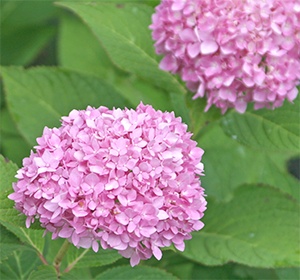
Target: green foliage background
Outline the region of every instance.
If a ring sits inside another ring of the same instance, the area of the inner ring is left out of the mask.
[[[160,1],[56,1],[1,1],[1,108],[0,131],[1,135],[0,180],[0,279],[57,279],[58,273],[52,264],[63,243],[62,239],[52,240],[49,234],[43,237],[43,231],[37,222],[28,230],[25,226],[25,218],[13,208],[14,203],[6,198],[11,192],[15,174],[43,131],[43,126],[56,127],[60,125],[60,117],[66,115],[73,109],[84,109],[89,105],[96,107],[101,105],[109,107],[133,108],[141,101],[163,111],[173,111],[187,123],[194,138],[205,151],[203,159],[206,175],[201,181],[206,190],[208,207],[203,220],[206,225],[202,231],[193,233],[193,238],[186,242],[186,249],[182,254],[170,248],[164,251],[163,259],[159,262],[154,259],[143,262],[133,269],[116,251],[101,250],[96,254],[90,250],[80,249],[70,246],[60,268],[60,279],[299,279],[300,253],[299,180],[287,170],[288,160],[300,157],[299,95],[293,104],[286,102],[283,107],[273,110],[254,110],[249,107],[243,116],[231,110],[223,116],[215,107],[204,113],[205,100],[194,100],[178,77],[159,70],[158,64],[161,58],[155,54],[149,26],[154,8]]]

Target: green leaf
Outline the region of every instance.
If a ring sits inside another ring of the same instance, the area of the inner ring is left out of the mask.
[[[12,182],[17,181],[14,177],[18,169],[18,168],[14,163],[7,161],[4,157],[0,155],[0,222],[4,220],[5,221],[9,221],[13,224],[18,225],[23,225],[25,228],[25,216],[20,214],[14,207],[14,202],[8,199],[8,195],[13,192],[12,186]]]
[[[41,265],[41,262],[36,255],[32,250],[23,250],[19,251],[15,251],[8,259],[5,263],[1,264],[0,269],[0,278],[1,280],[24,279],[28,279],[29,274],[40,265]]]
[[[192,98],[192,94],[190,93],[184,96],[172,93],[170,93],[171,105],[172,103],[176,115],[181,117],[184,123],[188,124],[189,128],[189,131],[193,132],[194,138],[200,137],[199,135],[207,125],[221,118],[221,115],[219,110],[215,108],[211,108],[208,112],[204,112],[206,100],[202,99],[198,99],[194,100]]]
[[[67,252],[62,262],[62,271],[65,270],[70,271],[87,267],[98,267],[114,263],[116,261],[122,258],[120,254],[115,250],[104,250],[100,247],[98,252],[96,253],[91,249],[76,248],[73,244],[70,244],[68,248]],[[46,245],[44,251],[45,258],[50,262],[52,262],[65,240],[66,239],[60,238],[53,240],[51,238],[51,234],[49,233],[45,237],[46,241]]]
[[[269,150],[285,152],[293,152],[300,153],[300,128],[299,124],[300,112],[300,94],[293,104],[287,102],[286,101],[282,107],[271,110],[264,109],[255,111],[252,110],[246,111],[243,115],[236,112],[232,112],[226,115],[222,120],[222,128],[227,134],[240,143],[253,147],[259,150]]]
[[[77,268],[73,269],[69,272],[68,273],[64,273],[62,274],[60,279],[63,280],[77,280],[90,279],[94,279],[89,268],[87,268],[75,269]]]
[[[201,178],[202,185],[206,190],[208,196],[213,197],[219,200],[227,200],[231,198],[234,190],[239,186],[246,183],[261,183],[273,186],[288,194],[292,195],[295,199],[300,200],[299,193],[299,181],[288,173],[286,166],[287,155],[263,152],[258,153],[249,148],[226,136],[219,126],[208,126],[208,130],[197,138],[199,146],[204,149],[203,161],[205,169],[205,176]]]
[[[278,277],[278,279],[283,280],[291,280],[300,279],[300,268],[298,267],[294,268],[283,268],[275,269],[275,272]]]
[[[161,269],[155,268],[153,267],[141,266],[142,265],[134,267],[133,268],[128,266],[121,266],[117,267],[107,270],[96,277],[95,280],[106,280],[113,279],[117,280],[121,279],[142,280],[155,280],[159,279],[170,280],[178,280],[178,278],[177,278],[171,274]]]
[[[146,264],[147,266],[156,267],[167,271],[180,279],[191,279],[191,276],[194,266],[199,264],[190,261],[190,260],[182,256],[176,252],[176,249],[172,250],[164,250],[163,248],[163,256],[161,260],[157,260],[156,258],[152,257],[151,259],[143,261],[142,264]]]
[[[14,208],[14,203],[12,200],[8,199],[8,195],[13,192],[12,183],[17,180],[14,177],[18,169],[18,167],[13,163],[7,160],[0,154],[0,223],[2,224],[7,223],[12,226],[21,227],[25,228],[25,224],[26,216],[22,214]],[[39,223],[35,223],[31,225],[31,229],[38,229],[42,228],[37,224]]]
[[[176,80],[175,76],[167,72],[159,70],[157,58],[154,52],[153,43],[149,28],[153,11],[151,7],[145,5],[132,3],[125,3],[121,5],[112,3],[81,3],[69,2],[67,3],[58,3],[58,5],[68,8],[80,16],[83,20],[91,29],[100,41],[114,63],[122,69],[130,72],[170,92],[177,93],[186,93],[185,88]]]
[[[193,133],[195,138],[199,137],[198,134],[203,134],[205,129],[207,128],[207,126],[220,119],[222,115],[221,114],[219,109],[215,107],[210,108],[207,112],[205,112],[206,100],[207,99],[202,98],[198,98],[194,100],[192,98],[192,94],[190,93],[186,95],[186,104],[188,112],[190,116],[190,129]]]
[[[51,26],[31,26],[29,27],[21,27],[13,31],[9,32],[3,32],[1,42],[1,65],[28,65],[40,52],[45,46],[54,36],[55,32],[55,28]],[[20,50],[20,45],[22,47]]]
[[[239,278],[244,279],[269,279],[288,280],[295,280],[300,278],[300,272],[299,268],[288,268],[266,269],[256,268],[244,266],[238,265],[240,266],[236,266],[234,270],[235,274],[239,276]]]
[[[0,263],[2,262],[15,252],[15,251],[24,249],[24,248],[18,238],[9,231],[3,226],[0,223],[0,233],[1,231],[0,238]]]
[[[234,264],[229,264],[221,266],[209,266],[199,265],[195,264],[191,274],[191,276],[189,279],[197,280],[195,279],[216,280],[227,280],[232,279],[236,280],[241,279],[245,279],[250,280],[250,278],[246,278],[237,276],[235,272],[235,267],[238,265]]]
[[[183,254],[187,257],[195,261],[208,265],[219,265],[232,261],[250,266],[261,267],[275,267],[300,266],[300,261],[299,238],[300,234],[299,213],[300,209],[299,204],[288,196],[284,195],[279,191],[271,187],[254,185],[244,185],[237,189],[232,199],[228,202],[220,203],[209,201],[208,208],[203,219],[205,224],[204,229],[199,232],[194,233],[191,240],[186,242],[186,249]]]
[[[2,74],[4,81],[7,103],[11,114],[17,126],[24,137],[32,146],[36,143],[35,139],[42,134],[42,130],[46,126],[50,127],[59,126],[61,116],[68,115],[72,109],[84,109],[89,105],[96,107],[101,106],[114,107],[130,107],[130,103],[121,96],[115,88],[108,84],[102,79],[63,69],[41,67],[25,70],[21,68],[11,67],[7,68],[2,68]]]
[[[69,267],[82,268],[87,267],[91,267],[102,266],[114,263],[116,261],[121,258],[122,258],[120,254],[115,250],[104,250],[100,248],[98,252],[96,253],[91,249],[79,249],[74,246],[71,246],[68,251],[66,257],[68,264]]]
[[[27,0],[19,1],[1,0],[1,21],[2,27],[10,27],[15,28],[21,26],[27,26],[40,25],[47,21],[55,16],[55,7],[52,0],[46,1],[33,1]]]
[[[25,228],[25,224],[26,216],[22,214],[14,208],[14,201],[8,199],[8,195],[13,192],[12,183],[16,181],[15,176],[18,169],[17,165],[7,160],[0,154],[0,223],[2,224],[7,223],[8,226]],[[37,222],[31,225],[31,229],[41,229]],[[13,231],[16,229],[14,228],[11,230]]]
[[[2,225],[6,227],[9,231],[13,232],[22,242],[24,242],[29,245],[35,250],[36,250],[39,255],[42,255],[45,243],[45,239],[43,238],[43,234],[44,230],[28,229],[23,227],[19,227],[12,224],[8,221],[1,217],[0,221]]]
[[[30,274],[28,279],[31,280],[39,280],[43,279],[52,280],[57,280],[57,276],[54,266],[44,265],[39,267],[38,266],[38,270],[32,271]]]
[[[105,51],[89,28],[76,17],[66,13],[61,17],[60,24],[60,28],[58,44],[58,52],[60,64],[64,67],[99,76],[109,80],[111,80],[114,73],[114,66],[108,57]]]
[[[38,55],[43,48],[54,36],[56,29],[54,24],[49,24],[48,20],[54,16],[54,8],[51,1],[1,1],[1,53],[0,51],[2,65],[27,65]]]
[[[88,27],[79,19],[66,14],[61,20],[60,29],[59,45],[58,47],[60,64],[64,67],[76,70],[81,72],[95,75],[103,78],[119,90],[120,94],[130,101],[133,105],[137,105],[142,101],[146,104],[151,104],[154,108],[169,111],[173,109],[170,103],[169,95],[161,89],[152,85],[137,77],[136,75],[125,73],[113,65],[99,41]]]
[[[3,155],[19,165],[20,166],[23,158],[29,155],[30,151],[30,146],[26,142],[21,136],[17,130],[15,125],[6,107],[3,107],[0,112],[0,132],[1,136],[0,140],[1,152]]]

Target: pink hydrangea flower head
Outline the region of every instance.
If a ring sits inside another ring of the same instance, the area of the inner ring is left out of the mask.
[[[105,107],[93,108],[88,106],[86,110],[72,110],[68,117],[63,117],[61,127],[50,129],[45,127],[42,137],[37,139],[38,144],[28,158],[23,159],[23,166],[17,173],[18,181],[13,184],[14,192],[8,197],[15,202],[16,208],[27,216],[26,224],[28,228],[36,218],[51,233],[53,238],[61,237],[66,238],[77,247],[90,248],[97,252],[100,243],[103,249],[112,248],[118,250],[122,256],[129,258],[132,266],[138,264],[141,259],[148,259],[153,255],[159,260],[162,256],[161,248],[174,244],[178,250],[184,250],[184,240],[191,239],[191,231],[200,230],[203,226],[201,219],[206,208],[206,202],[199,176],[203,175],[203,165],[201,161],[203,151],[191,137],[186,125],[172,113],[155,110],[150,106],[141,104],[135,109],[109,109]]]
[[[298,94],[297,86],[300,80],[300,7],[299,0],[270,0],[260,1],[246,0],[242,1],[238,0],[162,0],[161,4],[157,6],[150,27],[155,44],[156,52],[164,56],[160,63],[160,68],[180,75],[189,89],[195,93],[194,98],[207,96],[207,111],[213,104],[219,107],[224,114],[228,108],[233,108],[242,113],[246,110],[247,103],[253,102],[255,110],[263,107],[271,108],[280,107],[285,99],[292,102]]]

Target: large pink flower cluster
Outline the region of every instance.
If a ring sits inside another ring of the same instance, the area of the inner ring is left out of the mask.
[[[195,93],[194,98],[207,96],[207,111],[213,103],[224,112],[232,107],[241,113],[245,111],[248,102],[253,102],[256,110],[263,107],[271,108],[280,107],[285,99],[292,101],[296,98],[298,91],[296,87],[300,80],[300,0],[267,0],[263,1],[243,0],[162,0],[161,4],[157,7],[150,26],[155,43],[156,53],[165,55],[160,64],[161,69],[179,74],[186,83],[188,88]]]
[[[203,150],[196,146],[196,142],[190,139],[191,133],[187,132],[187,126],[172,113],[157,111],[150,106],[146,106],[141,103],[136,110],[109,109],[105,107],[95,108],[89,107],[85,110],[74,110],[66,117],[62,117],[62,127],[50,129],[45,127],[42,137],[37,139],[36,153],[32,152],[29,158],[23,159],[23,166],[17,173],[18,180],[13,186],[15,192],[8,197],[16,202],[16,208],[27,216],[26,224],[28,228],[36,218],[40,221],[42,226],[52,233],[53,238],[61,237],[66,238],[76,246],[86,248],[92,247],[97,252],[100,243],[103,248],[114,248],[122,255],[129,258],[132,266],[138,264],[141,259],[148,259],[153,255],[159,260],[162,256],[161,247],[169,246],[173,243],[178,250],[184,250],[184,240],[191,238],[191,232],[202,228],[204,224],[200,221],[206,208],[206,202],[198,174],[203,175],[203,165],[201,161]]]

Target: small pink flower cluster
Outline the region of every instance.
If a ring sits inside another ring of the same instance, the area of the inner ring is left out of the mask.
[[[246,109],[248,102],[253,102],[255,110],[263,107],[271,108],[280,107],[285,99],[292,101],[296,98],[298,91],[296,87],[300,80],[300,0],[267,0],[263,1],[243,0],[162,0],[161,4],[156,7],[156,12],[152,18],[152,36],[155,41],[156,53],[165,55],[160,64],[161,69],[179,74],[191,91],[196,92],[194,98],[207,96],[207,111],[213,103],[225,113],[228,108],[234,108],[239,112],[243,113]]]
[[[123,256],[129,258],[132,266],[138,264],[141,259],[148,259],[153,255],[159,260],[162,256],[161,247],[169,246],[173,243],[178,250],[184,250],[184,241],[191,238],[191,232],[202,228],[204,224],[200,221],[206,208],[206,202],[198,174],[203,176],[203,165],[201,161],[203,149],[196,147],[196,142],[190,139],[191,133],[187,132],[187,126],[181,122],[181,118],[175,118],[174,113],[156,111],[150,106],[146,106],[141,103],[136,110],[100,108],[96,109],[89,107],[85,110],[72,110],[68,117],[62,117],[62,127],[50,129],[46,127],[43,132],[43,136],[37,139],[36,153],[32,152],[29,158],[23,159],[23,166],[16,175],[18,181],[13,185],[14,191],[8,198],[15,201],[17,209],[27,216],[26,224],[27,228],[36,218],[47,231],[52,232],[53,239],[58,237],[67,238],[76,246],[86,248],[92,247],[94,251],[98,251],[99,240],[102,248],[115,248]]]

